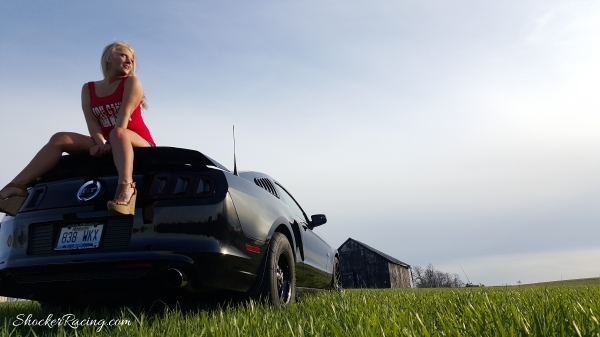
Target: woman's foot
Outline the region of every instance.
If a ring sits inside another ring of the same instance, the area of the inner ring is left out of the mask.
[[[1,191],[0,189],[0,200],[2,200],[10,198],[16,196],[27,196],[27,186],[25,185],[16,184],[12,183],[7,184]]]
[[[0,212],[2,212],[12,216],[16,215],[24,203],[28,196],[27,186],[13,183],[8,183],[0,192]]]
[[[135,182],[130,182],[132,183],[124,183],[118,184],[117,189],[115,196],[112,201],[115,203],[124,205],[129,204],[130,201],[132,196],[135,192]]]
[[[119,184],[116,193],[115,198],[107,203],[107,207],[110,214],[115,215],[134,215],[135,211],[135,205],[137,193],[135,181],[130,183]]]

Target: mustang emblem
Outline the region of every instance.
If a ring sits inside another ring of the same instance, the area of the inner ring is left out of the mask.
[[[77,197],[80,202],[85,202],[90,200],[98,196],[102,190],[102,186],[100,182],[101,181],[93,180],[85,183],[80,187],[77,193]]]

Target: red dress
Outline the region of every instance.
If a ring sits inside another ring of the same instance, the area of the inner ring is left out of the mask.
[[[100,97],[96,95],[94,82],[89,82],[88,85],[90,94],[91,108],[92,111],[100,123],[102,135],[108,144],[109,141],[109,134],[114,129],[120,107],[122,102],[124,90],[124,83],[127,78],[123,78],[116,89],[111,95]],[[134,110],[130,117],[126,128],[135,132],[151,144],[156,146],[149,130],[142,119],[141,110],[141,102]]]

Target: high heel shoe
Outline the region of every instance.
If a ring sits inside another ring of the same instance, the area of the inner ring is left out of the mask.
[[[21,189],[21,192],[17,195],[9,197],[5,199],[0,199],[0,211],[12,216],[16,215],[26,200],[28,196],[27,186],[19,184],[12,183],[8,183],[4,189],[12,187]]]
[[[108,210],[111,215],[135,215],[135,206],[137,194],[137,191],[135,182],[129,183],[119,184],[119,186],[125,186],[116,199],[107,202],[107,206]],[[133,193],[127,202],[126,199],[127,195],[127,191],[131,188],[133,189]]]

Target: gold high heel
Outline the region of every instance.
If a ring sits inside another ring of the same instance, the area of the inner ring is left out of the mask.
[[[116,199],[108,201],[107,206],[108,210],[111,215],[135,215],[135,207],[137,192],[135,181],[131,183],[119,184],[120,185],[124,185],[126,186],[121,192]],[[128,201],[124,201],[127,195],[126,193],[129,188],[133,188],[133,193]]]
[[[28,196],[27,186],[25,185],[10,183],[5,186],[4,190],[5,189],[10,187],[22,189],[18,195],[14,196],[4,199],[0,199],[0,211],[12,216],[16,215],[26,200]]]

